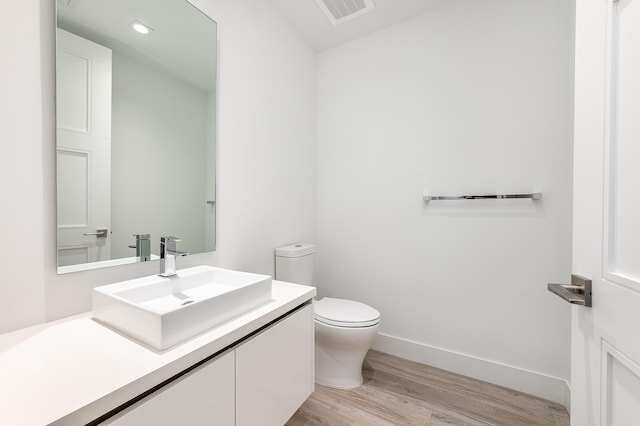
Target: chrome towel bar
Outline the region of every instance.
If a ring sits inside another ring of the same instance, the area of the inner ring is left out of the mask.
[[[482,195],[462,195],[458,196],[426,195],[423,196],[423,201],[425,202],[445,200],[464,200],[487,199],[527,199],[538,200],[542,199],[542,193],[536,192],[538,193],[516,194],[504,194]]]

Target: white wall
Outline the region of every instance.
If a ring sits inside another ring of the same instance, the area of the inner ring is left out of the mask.
[[[213,254],[203,254],[179,260],[180,266],[211,264],[265,273],[273,272],[273,248],[295,240],[314,240],[315,118],[315,55],[264,0],[201,0],[193,2],[218,22],[219,62],[218,159],[218,251]],[[53,95],[53,57],[54,47],[53,2],[30,0],[22,2],[0,2],[0,16],[12,16],[0,29],[0,49],[6,54],[0,72],[0,109],[2,124],[0,132],[4,162],[0,168],[2,211],[0,219],[0,263],[2,270],[0,281],[0,333],[90,309],[90,290],[93,286],[155,273],[158,266],[155,262],[57,276],[56,271],[55,246],[55,157]]]
[[[571,230],[572,1],[568,0],[517,1],[505,0],[464,0],[318,55],[317,245],[319,294],[356,299],[378,308],[382,315],[381,335],[376,348],[564,402],[569,369],[569,306],[547,292],[546,283],[570,280]],[[540,202],[523,200],[440,202],[422,203],[422,194],[511,193],[541,191],[545,198]]]
[[[0,2],[0,16],[12,18],[0,27],[0,42],[3,58],[0,70],[0,143],[2,154],[2,163],[0,170],[0,269],[0,332],[19,328],[34,323],[42,322],[44,318],[44,242],[43,237],[45,224],[43,220],[43,127],[52,121],[43,115],[40,47],[41,39],[38,1],[28,1],[17,4],[12,2]],[[18,33],[21,41],[16,43]]]
[[[134,243],[133,234],[150,233],[152,238],[151,252],[159,256],[159,238],[165,234],[181,237],[180,250],[199,253],[205,251],[205,179],[207,128],[210,117],[206,92],[157,68],[114,50],[113,57],[112,142],[112,258],[135,256],[135,250],[127,247]]]
[[[227,267],[272,274],[274,267],[273,248],[296,241],[315,239],[315,130],[316,108],[316,55],[278,14],[263,0],[242,1],[224,0],[192,0],[211,16],[218,18],[220,69],[218,87],[218,143],[217,241],[219,264]]]

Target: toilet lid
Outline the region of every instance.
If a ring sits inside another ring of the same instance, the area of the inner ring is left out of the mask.
[[[363,327],[375,325],[380,321],[380,313],[375,309],[365,304],[359,302],[348,300],[325,297],[314,304],[314,315],[315,319],[326,324],[345,327]]]

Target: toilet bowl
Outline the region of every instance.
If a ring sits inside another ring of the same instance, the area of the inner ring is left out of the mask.
[[[362,368],[364,359],[377,333],[381,316],[378,311],[360,302],[325,297],[314,304],[315,352],[315,379],[316,383],[332,387],[345,389],[357,387],[363,383]]]
[[[314,301],[315,355],[315,383],[333,387],[346,389],[360,386],[363,382],[362,365],[365,357],[377,333],[380,321],[380,313],[372,307],[356,301],[326,297],[318,301]],[[300,284],[313,285],[313,275],[315,246],[311,244],[294,244],[275,249],[276,279]]]

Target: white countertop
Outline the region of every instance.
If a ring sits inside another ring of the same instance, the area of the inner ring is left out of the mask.
[[[273,280],[271,302],[162,352],[156,351],[92,320],[88,313],[0,335],[0,425],[72,425],[85,424],[169,378],[210,355],[221,350],[315,296],[315,288]]]

